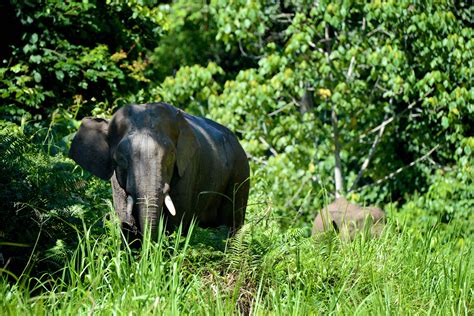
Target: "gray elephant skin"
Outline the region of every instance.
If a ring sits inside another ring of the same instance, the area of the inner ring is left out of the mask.
[[[85,169],[95,175],[105,180],[111,180],[114,207],[125,230],[142,233],[147,222],[150,227],[152,236],[156,239],[160,215],[164,217],[170,230],[182,223],[185,231],[194,217],[200,227],[217,227],[223,225],[229,227],[232,234],[243,225],[249,189],[249,166],[246,154],[233,133],[225,127],[211,120],[190,115],[166,103],[154,103],[152,104],[130,105],[120,108],[113,116],[110,121],[98,118],[84,118],[71,144],[69,156]]]
[[[316,217],[313,224],[312,235],[314,236],[322,232],[330,230],[334,230],[339,233],[342,238],[346,240],[353,239],[358,231],[362,231],[369,230],[372,236],[379,236],[383,228],[385,221],[385,215],[384,211],[376,207],[363,207],[353,203],[348,202],[344,197],[340,197],[326,207],[322,209]]]

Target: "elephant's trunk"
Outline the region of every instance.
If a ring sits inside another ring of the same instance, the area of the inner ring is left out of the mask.
[[[151,232],[152,239],[156,238],[157,232],[158,221],[162,210],[163,198],[155,198],[147,196],[144,196],[137,201],[137,214],[141,232],[145,233],[146,226]]]
[[[154,238],[157,234],[158,221],[164,209],[167,209],[170,215],[175,216],[176,214],[176,209],[172,200],[168,193],[168,189],[157,197],[151,197],[145,196],[137,201],[137,213],[139,221],[140,228],[143,233],[147,224],[151,230],[152,238]],[[166,183],[165,188],[170,188]],[[133,199],[131,199],[132,203],[133,206]],[[127,204],[127,209],[129,206]]]

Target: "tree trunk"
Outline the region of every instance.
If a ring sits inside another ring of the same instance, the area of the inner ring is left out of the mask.
[[[344,193],[344,186],[342,170],[342,166],[341,162],[340,155],[341,146],[339,141],[338,120],[337,115],[335,111],[335,106],[336,105],[332,104],[331,111],[331,120],[333,129],[334,143],[335,167],[335,198],[341,197]]]

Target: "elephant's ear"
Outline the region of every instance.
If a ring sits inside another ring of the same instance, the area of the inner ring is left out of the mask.
[[[112,162],[109,150],[109,146],[107,138],[108,128],[108,121],[104,119],[94,118],[84,118],[78,131],[73,139],[69,153],[69,157],[75,161],[85,169],[95,175],[105,180],[110,179],[113,173]]]
[[[199,143],[194,131],[190,125],[186,120],[182,111],[178,110],[177,118],[178,118],[179,129],[179,133],[177,145],[177,157],[176,157],[179,176],[182,177],[185,171],[190,164],[195,158],[194,156],[199,147]]]

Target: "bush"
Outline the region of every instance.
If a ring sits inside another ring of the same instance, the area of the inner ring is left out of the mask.
[[[401,207],[399,217],[401,219],[412,226],[419,226],[420,224],[426,227],[431,227],[436,226],[441,229],[448,230],[454,230],[458,234],[460,238],[472,238],[474,235],[474,228],[472,224],[474,220],[474,169],[472,168],[474,161],[464,166],[460,165],[448,171],[440,170],[430,179],[431,183],[426,193],[416,194],[405,204]]]
[[[22,271],[29,260],[29,267],[34,266],[36,258],[43,260],[42,266],[54,263],[68,247],[75,243],[75,229],[83,224],[91,225],[99,220],[108,209],[102,198],[109,197],[107,184],[96,180],[86,178],[77,171],[74,163],[61,155],[51,156],[44,153],[40,146],[29,143],[28,139],[16,125],[11,123],[0,122],[0,167],[2,171],[0,175],[0,235],[3,241],[0,245],[7,268],[17,273]],[[45,260],[45,253],[56,248],[56,255]]]

